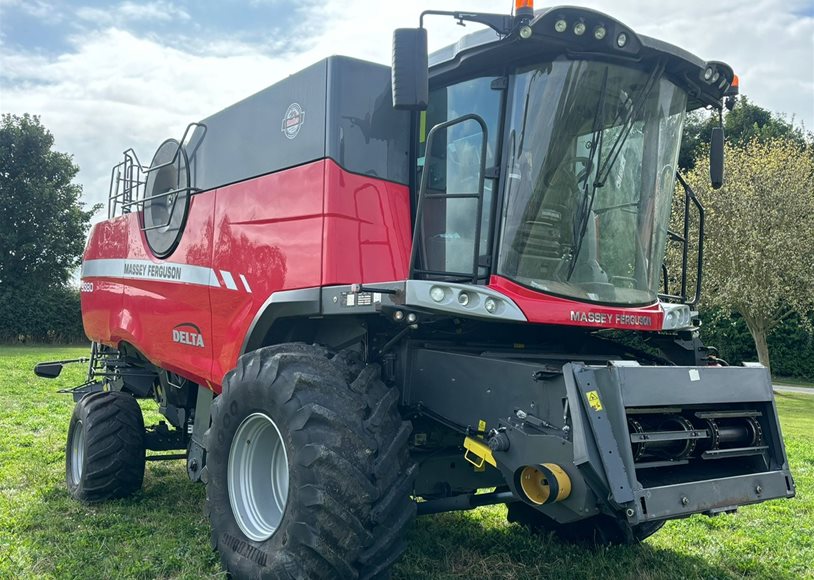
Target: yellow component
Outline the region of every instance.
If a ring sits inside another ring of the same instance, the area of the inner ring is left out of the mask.
[[[589,405],[596,411],[603,411],[603,406],[600,399],[598,392],[595,390],[587,392],[586,394]]]
[[[470,463],[478,469],[483,468],[486,462],[495,467],[496,467],[496,462],[489,447],[484,442],[467,436],[464,441],[465,453],[464,458]]]
[[[426,111],[421,111],[420,116],[419,140],[420,143],[424,143],[426,140]]]
[[[522,469],[520,476],[520,486],[522,491],[531,502],[538,505],[559,502],[569,497],[571,490],[571,482],[569,476],[559,465],[549,463],[536,466],[527,466]],[[556,484],[556,495],[552,497],[552,487],[551,482],[552,478]]]
[[[485,432],[487,425],[486,421],[481,419],[478,423],[478,431]],[[475,466],[474,469],[477,472],[481,472],[485,471],[486,467],[485,462],[481,462],[480,467]],[[483,439],[483,436],[479,436],[480,439]]]

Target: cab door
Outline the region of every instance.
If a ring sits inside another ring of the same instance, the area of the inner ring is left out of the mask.
[[[487,279],[491,264],[495,208],[502,125],[502,114],[505,91],[504,77],[484,76],[431,90],[428,109],[421,113],[417,167],[420,175],[418,183],[426,180],[426,196],[419,226],[419,237],[413,242],[420,245],[418,261],[426,271],[464,273],[475,270],[480,281]],[[481,180],[483,189],[479,233],[477,230],[478,200],[470,194],[477,192]],[[451,123],[447,127],[436,130],[431,151],[427,151],[427,138],[432,129],[442,123]],[[484,124],[483,129],[477,119],[462,120],[467,115],[476,115]],[[477,245],[477,266],[471,263]],[[485,134],[485,156],[481,151]]]

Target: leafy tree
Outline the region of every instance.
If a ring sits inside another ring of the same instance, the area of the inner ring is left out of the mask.
[[[54,137],[41,123],[38,117],[27,115],[20,116],[3,114],[0,120],[0,308],[3,312],[1,333],[7,338],[20,335],[32,336],[32,329],[39,328],[37,321],[21,314],[23,305],[36,303],[40,299],[51,305],[60,300],[75,304],[75,300],[66,289],[72,270],[78,265],[91,218],[97,207],[86,210],[80,200],[81,186],[72,182],[79,169],[73,162],[70,155],[52,150]],[[33,336],[39,341],[48,336]],[[45,309],[58,312],[59,308]]]
[[[708,223],[705,240],[704,289],[704,304],[725,312],[737,312],[744,320],[754,341],[760,362],[769,367],[768,335],[784,321],[795,315],[810,330],[810,315],[814,310],[814,268],[811,261],[814,253],[814,144],[804,142],[802,148],[796,139],[788,135],[782,137],[753,134],[747,141],[726,144],[726,184],[716,192],[709,187],[708,151],[703,151],[688,178],[707,209]]]
[[[801,127],[786,119],[783,115],[771,112],[750,101],[746,95],[741,95],[732,111],[726,112],[723,118],[723,123],[727,142],[735,145],[742,146],[755,139],[763,141],[781,138],[790,140],[802,148],[812,137]],[[688,115],[685,125],[679,158],[679,168],[687,172],[695,167],[697,157],[701,154],[704,147],[709,145],[712,128],[719,124],[717,111],[697,111]]]

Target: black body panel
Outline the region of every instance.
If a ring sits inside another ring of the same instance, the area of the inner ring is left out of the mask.
[[[189,157],[192,187],[207,190],[329,157],[349,171],[401,183],[408,184],[409,124],[410,114],[392,109],[389,67],[345,57],[333,56],[319,62],[203,120],[206,130],[197,128],[186,148]]]

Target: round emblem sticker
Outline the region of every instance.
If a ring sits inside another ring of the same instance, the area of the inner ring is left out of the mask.
[[[305,113],[301,106],[297,103],[293,103],[288,106],[282,122],[282,131],[286,138],[291,139],[296,138],[304,122]]]

